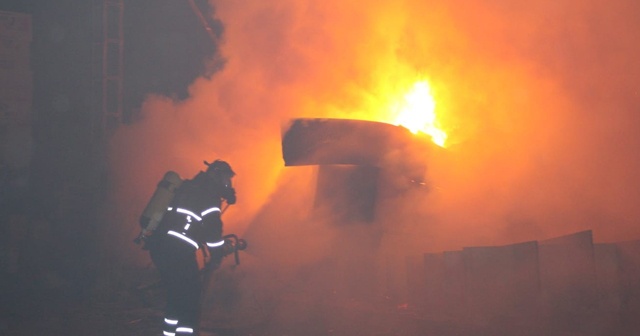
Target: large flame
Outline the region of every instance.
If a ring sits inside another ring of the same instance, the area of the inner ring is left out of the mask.
[[[447,137],[447,134],[440,128],[435,114],[436,103],[434,98],[431,93],[431,89],[429,84],[426,80],[422,80],[415,83],[408,93],[406,93],[401,101],[397,106],[397,115],[394,124],[405,127],[415,134],[421,131],[431,136],[433,142],[444,148]]]

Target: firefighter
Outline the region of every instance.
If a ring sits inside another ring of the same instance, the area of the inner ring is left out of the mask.
[[[217,160],[211,163],[204,162],[207,167],[206,171],[200,171],[192,180],[185,180],[175,192],[175,196],[154,233],[145,240],[145,246],[149,251],[152,260],[159,272],[166,289],[166,306],[163,335],[195,335],[198,327],[200,311],[200,296],[203,288],[201,271],[212,271],[219,267],[224,255],[223,223],[221,219],[222,206],[225,201],[227,205],[236,204],[236,194],[231,182],[235,174],[228,162]],[[197,255],[198,251],[205,251],[207,256],[202,270],[199,265]]]

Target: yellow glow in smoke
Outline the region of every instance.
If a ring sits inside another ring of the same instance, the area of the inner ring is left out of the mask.
[[[431,89],[427,81],[417,81],[410,91],[405,95],[403,100],[399,106],[399,112],[394,124],[408,128],[412,133],[416,134],[420,131],[425,133],[431,136],[433,142],[442,147],[444,147],[447,138],[447,134],[443,130],[438,127],[435,110],[436,103],[431,93]]]

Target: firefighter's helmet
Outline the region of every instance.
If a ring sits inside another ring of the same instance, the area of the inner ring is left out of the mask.
[[[211,163],[204,161],[204,164],[208,166],[207,171],[207,173],[211,173],[216,174],[221,173],[226,175],[230,175],[230,177],[236,176],[235,175],[235,173],[227,162],[222,160],[216,160]]]

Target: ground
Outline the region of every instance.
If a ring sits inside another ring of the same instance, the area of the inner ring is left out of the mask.
[[[559,324],[553,325],[536,323],[533,319],[517,321],[505,318],[479,323],[451,319],[433,312],[428,314],[409,304],[397,304],[383,298],[372,299],[367,302],[343,296],[319,295],[290,288],[271,293],[251,294],[248,304],[241,304],[237,298],[243,293],[237,293],[238,288],[229,287],[230,275],[223,270],[218,276],[213,277],[204,295],[201,336],[312,336],[316,335],[341,336],[496,336],[503,335],[536,336],[540,335],[559,336],[597,336],[611,335],[611,330],[606,331],[587,328],[569,328]],[[78,295],[76,288],[61,286],[54,289],[27,287],[21,282],[3,283],[3,308],[0,324],[0,335],[30,336],[39,335],[55,336],[70,335],[110,336],[116,335],[154,336],[161,335],[160,327],[163,316],[163,288],[152,269],[131,270],[109,280],[108,284],[98,281],[96,286],[83,295]],[[615,332],[616,335],[635,335],[630,332]]]

